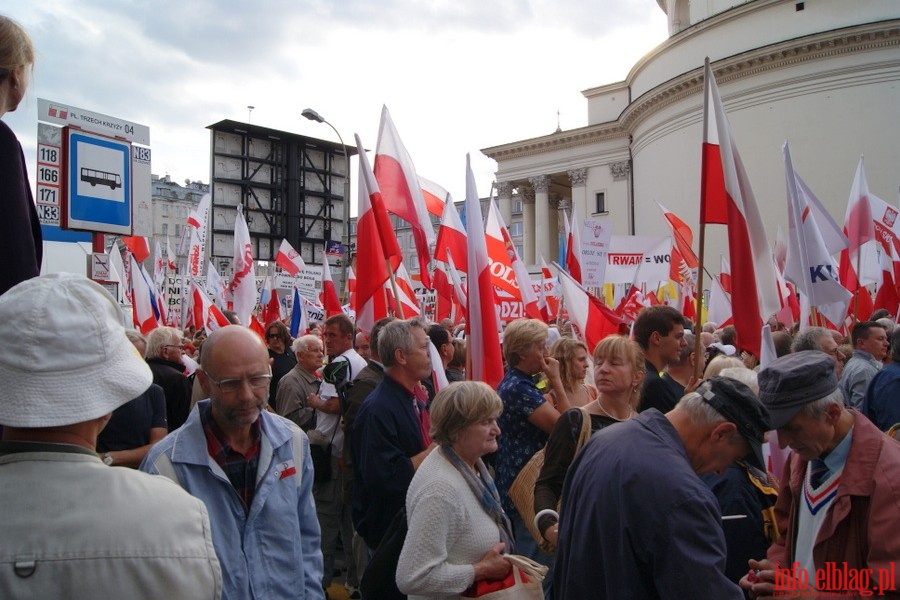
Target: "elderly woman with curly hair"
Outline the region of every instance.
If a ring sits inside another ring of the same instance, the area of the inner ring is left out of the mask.
[[[631,418],[636,414],[645,367],[645,358],[640,348],[634,341],[622,336],[614,335],[603,339],[596,347],[594,353],[594,378],[599,394],[596,399],[583,408],[572,408],[561,416],[551,434],[545,448],[545,460],[535,486],[534,505],[538,529],[546,541],[555,546],[557,542],[559,516],[557,511],[566,474],[576,454],[576,444],[583,426],[585,411],[589,417],[591,434],[606,427]]]
[[[481,457],[496,450],[500,431],[497,421],[503,407],[498,395],[483,382],[455,382],[436,395],[431,405],[431,437],[440,447],[425,458],[412,479],[406,498],[408,530],[398,564],[396,577],[398,588],[412,599],[458,598],[478,581],[504,579],[511,567],[501,554],[512,549],[512,533],[509,522],[500,505],[499,495]]]

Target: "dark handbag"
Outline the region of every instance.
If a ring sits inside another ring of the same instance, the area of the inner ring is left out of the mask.
[[[330,443],[324,446],[315,444],[310,444],[310,454],[314,469],[314,483],[323,483],[331,480],[332,471],[331,464],[332,444]]]
[[[380,600],[404,600],[408,597],[399,590],[396,583],[396,573],[400,555],[406,538],[408,529],[406,510],[403,506],[392,520],[369,561],[360,583],[360,590],[363,597]]]

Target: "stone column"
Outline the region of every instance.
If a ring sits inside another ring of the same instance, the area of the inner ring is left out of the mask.
[[[549,196],[550,178],[547,174],[529,178],[529,180],[535,192],[534,215],[534,235],[535,241],[534,254],[528,265],[535,265],[540,256],[547,257],[549,253],[549,233],[550,211]]]
[[[501,182],[497,184],[498,190],[498,207],[502,218],[507,227],[509,227],[512,219],[512,194],[513,186],[512,182]]]
[[[583,223],[587,215],[594,210],[587,210],[588,203],[586,183],[587,173],[587,168],[571,169],[567,172],[572,186],[571,211],[579,216],[579,221]]]
[[[523,259],[527,265],[535,264],[535,192],[533,188],[520,185],[519,192],[523,202],[523,241],[524,255]]]

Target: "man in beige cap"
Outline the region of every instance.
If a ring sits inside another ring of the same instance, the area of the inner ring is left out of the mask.
[[[781,487],[775,509],[779,538],[767,551],[767,560],[750,561],[751,572],[740,582],[752,598],[783,597],[883,596],[900,598],[896,561],[900,558],[900,444],[886,436],[862,414],[846,407],[834,373],[834,358],[818,350],[805,350],[776,359],[759,373],[760,399],[768,409],[781,446],[792,450],[784,469]]]
[[[212,541],[209,518],[204,504],[168,481],[124,468],[105,466],[96,452],[96,439],[115,409],[147,390],[153,380],[149,369],[125,334],[118,305],[100,286],[78,275],[55,274],[34,278],[12,288],[0,298],[0,420],[3,427],[0,462],[0,598],[220,598],[223,579]]]

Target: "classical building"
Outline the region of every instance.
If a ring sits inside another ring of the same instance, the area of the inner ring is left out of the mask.
[[[779,225],[786,231],[787,213],[781,146],[786,139],[790,142],[795,168],[839,223],[843,221],[852,180],[860,155],[864,155],[870,192],[894,204],[898,188],[900,155],[900,4],[895,0],[817,0],[804,2],[792,0],[657,0],[668,17],[670,37],[633,66],[625,80],[582,91],[587,101],[588,126],[482,149],[483,153],[497,161],[500,209],[509,223],[517,195],[523,201],[524,257],[529,264],[555,254],[560,205],[571,205],[582,219],[608,219],[617,234],[668,235],[657,201],[698,228],[704,58],[710,59],[726,111],[772,241]],[[707,227],[707,263],[717,273],[719,254],[728,252],[724,226]]]

